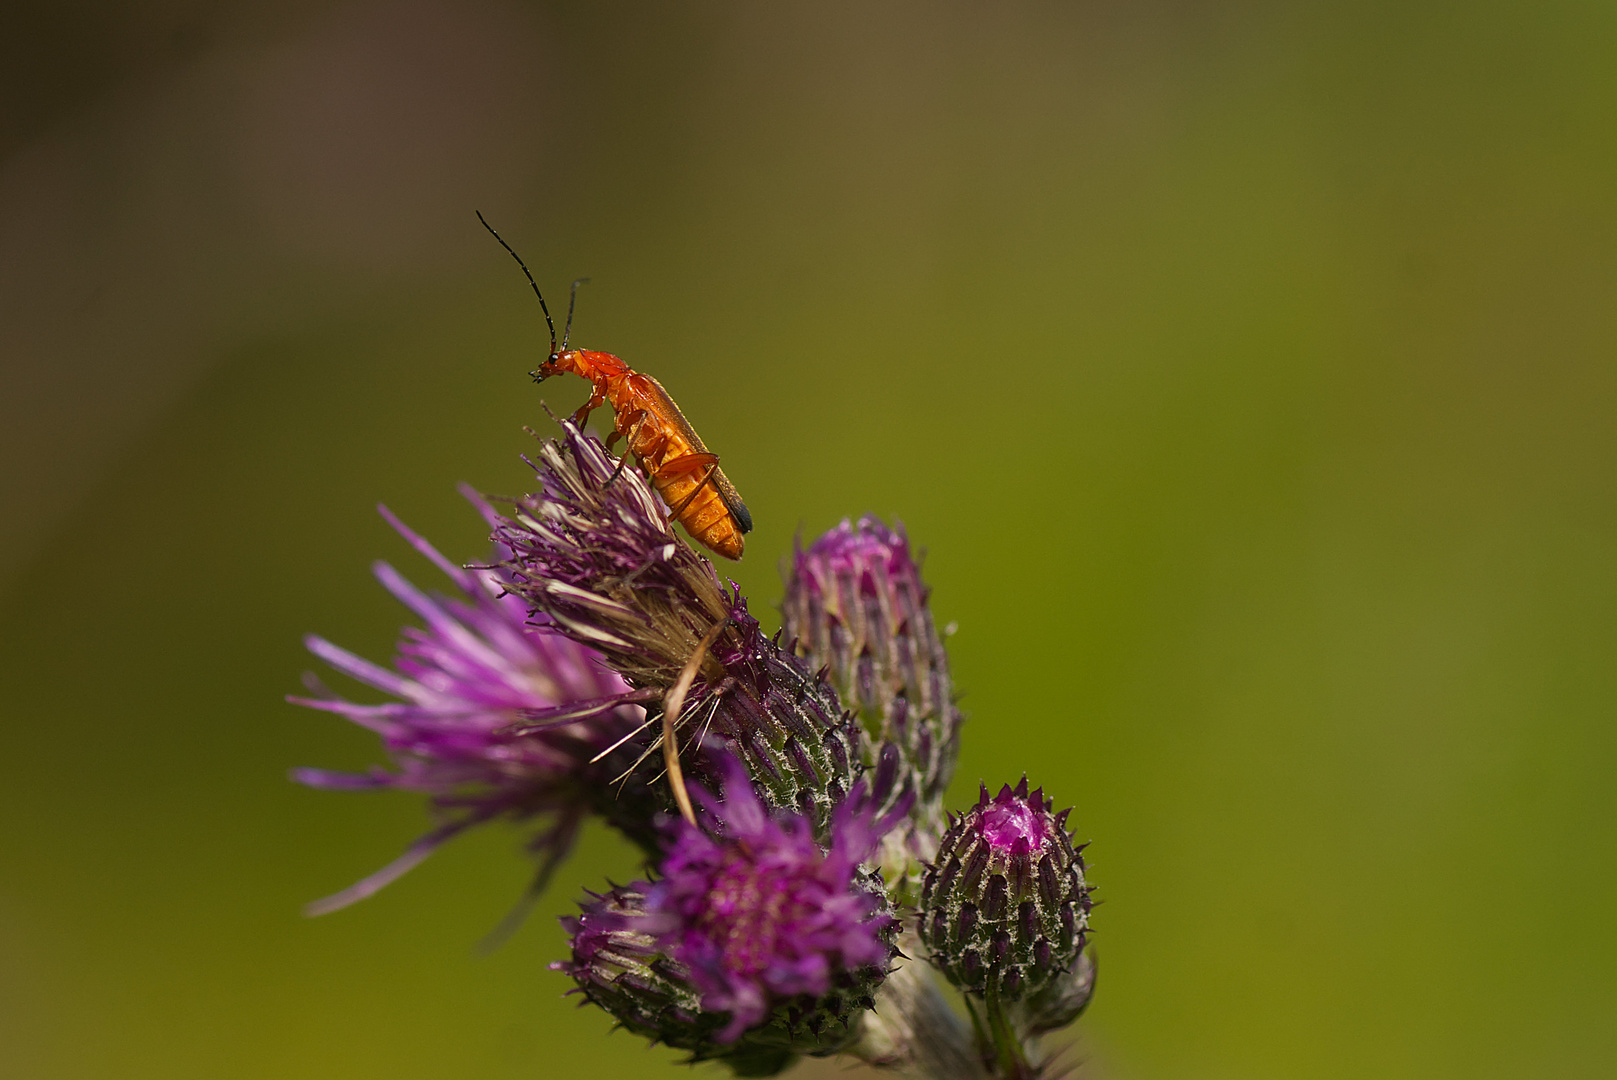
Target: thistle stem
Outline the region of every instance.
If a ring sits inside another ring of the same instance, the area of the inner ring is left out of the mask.
[[[865,1015],[863,1036],[851,1052],[871,1064],[894,1068],[919,1080],[994,1080],[979,1055],[973,1034],[949,1005],[925,962],[909,958],[888,976],[876,996],[876,1008]],[[911,956],[919,955],[919,942],[908,932],[900,939],[900,947]]]
[[[1036,1075],[1029,1062],[1027,1053],[1010,1022],[1001,999],[998,986],[990,983],[986,1003],[989,1031],[999,1073],[1006,1080],[1029,1080]]]

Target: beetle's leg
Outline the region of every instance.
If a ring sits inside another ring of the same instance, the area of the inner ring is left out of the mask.
[[[574,413],[572,418],[575,425],[582,429],[592,411],[606,402],[606,390],[603,384],[594,387],[588,400]]]
[[[686,473],[692,473],[706,465],[706,471],[696,485],[677,507],[671,508],[671,514],[677,519],[680,513],[689,506],[699,492],[708,484],[717,468],[719,457],[709,452],[691,452],[663,462],[657,470],[657,477],[671,477]]]
[[[608,487],[616,480],[626,466],[629,459],[634,450],[635,444],[643,426],[649,417],[648,413],[642,410],[628,434],[625,445],[625,450],[618,464],[606,483]],[[620,433],[615,429],[606,444],[609,449]]]
[[[657,469],[658,476],[674,476],[682,473],[693,472],[706,466],[715,469],[719,460],[717,455],[707,452],[691,452],[664,462]]]
[[[634,441],[638,433],[640,425],[644,423],[648,415],[643,409],[631,413],[619,414],[613,430],[604,441],[605,448],[611,451],[618,439],[624,436],[624,428],[628,428],[628,441],[626,445],[626,452],[632,452]]]
[[[670,509],[670,516],[678,520],[681,513],[685,510],[708,483],[717,468],[717,463],[715,459],[707,468],[701,479],[692,490],[677,506]],[[715,455],[708,454],[703,456],[711,458]],[[686,455],[692,457],[699,455]]]
[[[653,465],[654,461],[666,452],[669,440],[667,434],[659,432],[651,436],[644,447],[635,449],[636,455],[648,477],[654,479],[663,473],[662,465]]]

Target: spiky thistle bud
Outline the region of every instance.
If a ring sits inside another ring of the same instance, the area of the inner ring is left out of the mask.
[[[992,800],[983,786],[978,803],[957,819],[942,839],[936,860],[927,868],[923,884],[918,929],[932,961],[955,986],[980,998],[995,993],[1006,1003],[1043,996],[1078,965],[1086,939],[1091,902],[1080,849],[1074,847],[1065,827],[1068,810],[1053,814],[1041,788],[1029,794],[1025,776],[1014,790],[1007,785]]]
[[[954,702],[947,657],[928,606],[928,593],[901,527],[893,530],[868,514],[855,523],[846,519],[795,556],[783,605],[783,632],[807,656],[828,670],[844,704],[859,715],[864,762],[875,766],[887,744],[897,748],[906,776],[898,787],[913,787],[916,797],[909,829],[894,837],[907,848],[907,858],[886,853],[882,863],[891,885],[896,876],[918,873],[920,863],[932,859],[945,824],[942,797],[956,765],[961,715]]]

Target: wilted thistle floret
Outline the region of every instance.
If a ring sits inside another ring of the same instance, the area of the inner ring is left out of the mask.
[[[719,779],[699,748],[709,733],[745,759],[771,807],[791,809],[809,818],[823,839],[834,808],[845,798],[861,768],[857,733],[833,690],[810,664],[766,638],[736,589],[722,585],[712,565],[677,534],[653,491],[638,471],[610,457],[599,442],[563,420],[564,438],[543,443],[538,468],[541,491],[516,501],[514,512],[498,524],[495,537],[511,551],[503,567],[515,592],[575,640],[600,652],[633,689],[622,699],[645,702],[654,721],[661,716],[661,698],[712,631],[716,634],[702,659],[681,716],[682,742],[696,748],[690,768],[694,776],[716,784]]]
[[[846,519],[795,556],[787,582],[783,611],[783,634],[806,656],[828,670],[845,706],[856,711],[861,727],[861,752],[867,764],[876,765],[885,746],[897,747],[903,779],[898,787],[912,786],[917,795],[908,829],[894,837],[904,845],[903,852],[887,852],[882,859],[890,884],[898,877],[918,873],[920,863],[932,859],[945,822],[942,798],[957,759],[961,715],[954,701],[947,656],[931,615],[928,592],[901,527],[889,530],[877,517],[865,516],[856,523]]]
[[[1080,850],[1075,848],[1065,827],[1068,810],[1053,814],[1041,788],[1029,794],[1025,776],[1015,790],[1006,785],[992,800],[984,786],[977,804],[957,819],[945,835],[935,862],[926,871],[917,928],[932,960],[955,986],[980,998],[995,996],[1008,1003],[1048,995],[1055,1011],[1072,1006],[1061,980],[1084,977],[1079,961],[1086,939],[1091,901]],[[1036,1021],[1041,1028],[1057,1026],[1042,1008]]]

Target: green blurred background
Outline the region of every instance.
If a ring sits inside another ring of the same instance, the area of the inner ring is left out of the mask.
[[[521,935],[490,957],[473,951],[526,881],[517,833],[496,830],[456,843],[374,900],[311,922],[298,909],[386,862],[425,824],[416,799],[307,792],[285,780],[288,766],[362,767],[378,759],[373,738],[292,706],[309,629],[383,660],[404,614],[368,576],[373,557],[434,578],[373,513],[382,500],[458,559],[480,557],[483,531],[452,485],[511,492],[525,484],[523,426],[583,400],[583,383],[527,381],[546,339],[525,283],[471,215],[487,212],[555,295],[587,273],[575,340],[658,374],[719,453],[760,523],[736,576],[770,626],[791,541],[866,510],[901,519],[921,547],[970,717],[955,799],[1030,769],[1093,840],[1103,978],[1074,1055],[1088,1076],[1120,1078],[1603,1077],[1617,1074],[1617,661],[1617,8],[1594,4],[820,3],[76,2],[12,1],[0,17],[0,688],[0,1076],[36,1078],[663,1076],[673,1061],[561,999],[559,911],[631,860],[608,836],[592,835]]]

